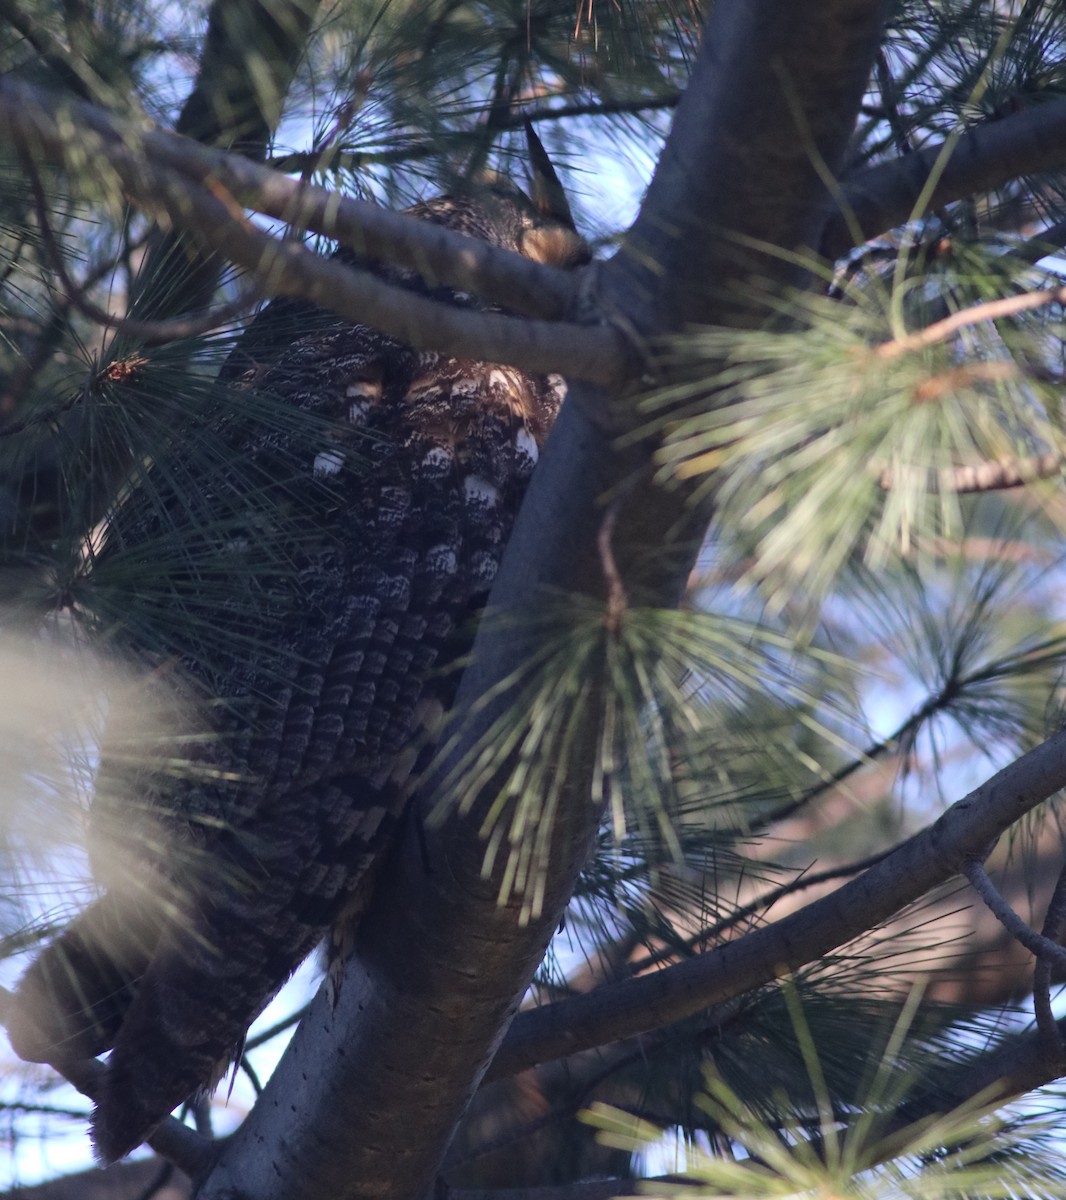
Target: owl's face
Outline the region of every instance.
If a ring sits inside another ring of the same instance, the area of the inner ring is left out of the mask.
[[[470,196],[440,196],[408,209],[409,214],[475,237],[547,265],[569,270],[588,263],[592,254],[587,243],[568,221],[542,211],[527,197],[516,189],[499,185]]]

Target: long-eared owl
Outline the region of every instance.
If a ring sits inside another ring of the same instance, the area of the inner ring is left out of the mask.
[[[99,898],[39,955],[21,980],[9,1024],[15,1049],[25,1058],[58,1062],[110,1052],[92,1123],[99,1157],[111,1161],[138,1145],[174,1107],[215,1082],[240,1051],[247,1028],[292,971],[341,919],[349,931],[402,818],[411,778],[454,691],[448,669],[469,647],[473,621],[486,598],[531,472],[566,389],[560,378],[415,350],[365,325],[343,321],[309,305],[282,301],[266,308],[238,346],[210,398],[130,482],[86,575],[108,637],[182,705],[172,735],[146,756],[105,737],[92,811]],[[588,258],[553,175],[529,199],[508,189],[430,200],[409,212],[556,266],[573,267]],[[379,269],[388,279],[450,304],[481,307],[474,299],[393,269]]]

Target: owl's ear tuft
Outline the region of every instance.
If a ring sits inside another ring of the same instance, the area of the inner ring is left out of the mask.
[[[576,228],[565,192],[551,161],[531,122],[527,119],[525,123],[526,136],[531,176],[531,194],[534,205],[539,214],[571,229]]]
[[[547,265],[569,270],[585,265],[591,260],[591,252],[587,242],[573,229],[560,224],[543,226],[525,230],[521,236],[521,252],[526,257]]]

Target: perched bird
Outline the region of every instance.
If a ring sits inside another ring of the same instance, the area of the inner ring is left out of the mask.
[[[16,993],[9,1025],[14,1047],[23,1058],[57,1062],[110,1052],[93,1119],[93,1143],[105,1162],[130,1152],[175,1107],[215,1083],[239,1054],[249,1024],[328,930],[340,926],[347,942],[402,816],[412,777],[455,690],[445,668],[467,651],[531,473],[565,392],[563,379],[416,350],[372,329],[293,302],[275,302],[254,322],[210,401],[130,483],[86,576],[107,636],[181,704],[182,717],[154,753],[136,754],[105,734],[92,817],[94,874],[104,891],[29,967]],[[531,200],[508,188],[432,200],[409,209],[410,214],[558,266],[574,267],[588,258],[553,174],[540,157]],[[382,267],[385,277],[452,304],[481,307],[470,297]]]

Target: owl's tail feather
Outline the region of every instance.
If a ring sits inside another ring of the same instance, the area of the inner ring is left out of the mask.
[[[264,919],[263,927],[230,916],[229,928],[201,913],[206,929],[169,929],[144,977],[114,1043],[92,1119],[91,1136],[100,1161],[114,1162],[143,1142],[167,1115],[197,1091],[210,1091],[240,1054],[247,1028],[325,931],[321,925],[289,917],[286,924]]]
[[[98,1056],[112,1045],[159,939],[159,919],[147,910],[134,911],[113,893],[106,894],[89,907],[40,954],[20,980],[8,1013],[8,1031],[14,1051],[26,1061],[54,1062]]]
[[[239,1038],[252,1015],[245,1012],[220,1036],[215,1030],[205,1031],[202,1025],[205,991],[201,986],[186,1007],[175,993],[173,974],[157,972],[155,964],[149,974],[110,1055],[91,1122],[91,1137],[98,1158],[104,1163],[114,1162],[145,1141],[161,1121],[176,1107],[201,1088],[209,1090],[234,1057],[233,1038]]]

